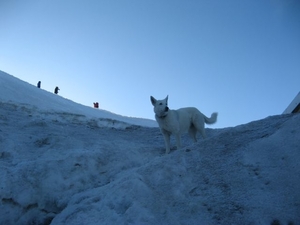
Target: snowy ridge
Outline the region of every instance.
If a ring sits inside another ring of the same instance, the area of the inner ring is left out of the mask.
[[[45,225],[80,224],[90,225],[101,224],[173,224],[177,225],[186,224],[217,224],[224,225],[233,224],[300,225],[300,141],[300,114],[275,116],[232,128],[218,129],[207,129],[208,138],[193,144],[190,138],[184,135],[182,140],[184,148],[179,150],[172,149],[169,155],[164,154],[164,140],[158,128],[132,125],[121,126],[122,129],[115,129],[114,119],[89,117],[84,114],[42,109],[29,104],[15,102],[2,98],[0,104],[0,224],[41,224]],[[171,145],[175,144],[172,138]]]
[[[128,117],[123,116],[112,113],[105,110],[100,109],[96,109],[76,103],[70,100],[36,87],[19,79],[1,71],[0,72],[0,101],[7,102],[7,101],[17,103],[24,105],[24,104],[28,105],[32,107],[33,106],[42,111],[50,112],[55,113],[59,112],[75,114],[79,114],[89,118],[93,118],[97,120],[101,117],[101,122],[103,126],[114,126],[117,128],[122,128],[126,127],[125,124],[129,125],[134,125],[152,127],[157,127],[156,121],[147,119]]]

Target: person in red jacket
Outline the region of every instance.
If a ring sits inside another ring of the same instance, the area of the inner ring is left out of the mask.
[[[92,103],[94,104],[94,108],[99,108],[99,103],[97,101],[96,103]]]

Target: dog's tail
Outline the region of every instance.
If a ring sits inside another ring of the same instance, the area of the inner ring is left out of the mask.
[[[215,113],[212,113],[210,118],[209,118],[204,115],[206,125],[207,124],[212,124],[216,122],[217,120],[218,113],[214,112]]]

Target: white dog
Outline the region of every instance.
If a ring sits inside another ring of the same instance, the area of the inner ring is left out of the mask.
[[[177,149],[180,149],[181,145],[181,134],[188,131],[195,143],[197,141],[196,136],[198,130],[201,134],[204,139],[206,136],[204,128],[205,124],[212,124],[216,122],[217,118],[217,113],[213,113],[210,118],[207,117],[203,114],[196,108],[192,107],[185,108],[181,108],[177,110],[170,110],[168,107],[168,96],[163,100],[157,100],[151,96],[151,102],[154,107],[155,117],[158,124],[164,137],[166,149],[166,154],[168,154],[170,150],[170,135],[172,134],[176,136]]]

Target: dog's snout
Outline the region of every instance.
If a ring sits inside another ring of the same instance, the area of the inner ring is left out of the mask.
[[[165,110],[166,111],[170,110],[169,109],[166,105]]]

